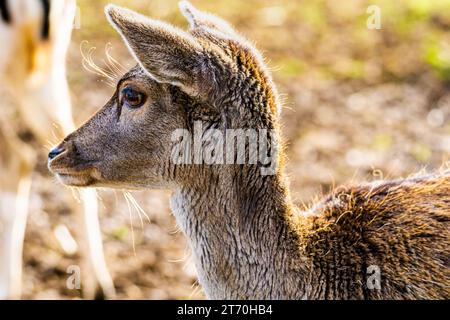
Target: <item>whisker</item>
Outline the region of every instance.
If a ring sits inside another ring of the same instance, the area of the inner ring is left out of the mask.
[[[128,207],[129,215],[130,224],[131,230],[132,244],[134,256],[136,257],[135,239],[134,232],[134,228],[132,220],[132,216],[131,207],[128,199],[125,195],[125,192],[127,191],[123,191],[124,197],[126,201]]]
[[[105,67],[104,71],[108,73],[112,78],[116,79],[118,75],[117,76],[117,71],[113,69],[113,67],[104,59],[101,60]]]
[[[111,69],[114,70],[116,75],[119,76],[123,74],[127,68],[124,66],[119,62],[115,59],[113,57],[111,53],[112,49],[112,47],[111,43],[107,43],[105,50],[105,54],[107,59],[107,61]]]
[[[115,206],[117,207],[119,202],[118,199],[117,193],[116,190],[113,190],[115,201]]]
[[[124,190],[124,195],[130,202],[132,206],[136,209],[138,217],[139,217],[141,225],[141,229],[143,229],[144,228],[143,221],[142,217],[140,213],[136,208],[134,203],[133,202],[129,192],[125,191]]]
[[[101,205],[103,209],[107,209],[105,204],[104,201],[103,197],[101,196],[99,190],[97,190],[96,195],[98,201]]]
[[[55,144],[53,143],[49,140],[48,140],[45,142],[47,143],[41,146],[47,150],[47,151],[51,149]]]
[[[97,47],[90,47],[86,53],[83,49],[83,45],[88,43],[88,41],[82,41],[80,45],[80,51],[82,58],[82,65],[87,71],[95,74],[105,79],[107,84],[114,87],[116,80],[117,76],[109,70],[106,70],[97,65],[94,60],[93,55]]]
[[[130,199],[135,206],[135,207],[138,211],[139,212],[144,215],[145,218],[147,219],[148,223],[151,223],[151,219],[150,219],[148,214],[145,211],[139,204],[132,195],[131,193],[127,192]]]
[[[176,223],[175,225],[172,229],[168,231],[170,233],[168,234],[174,235],[180,232],[181,230],[181,229]]]
[[[79,203],[81,203],[80,192],[78,188],[72,187],[68,187],[71,191],[73,198]]]
[[[189,296],[189,300],[191,300],[202,291],[202,289],[199,284],[198,281],[195,281],[191,286],[192,290],[193,289],[190,295]]]

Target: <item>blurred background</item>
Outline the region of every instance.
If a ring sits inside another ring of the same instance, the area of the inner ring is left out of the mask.
[[[338,1],[331,0],[231,1],[191,0],[198,9],[213,12],[229,21],[244,35],[253,40],[266,58],[283,99],[282,126],[287,143],[288,169],[295,203],[307,203],[339,184],[374,179],[403,177],[423,169],[436,170],[450,158],[450,0],[364,1],[360,0]],[[169,193],[157,191],[133,192],[135,198],[151,219],[142,226],[137,214],[131,214],[121,191],[100,190],[101,223],[108,266],[114,279],[119,299],[192,299],[205,297],[196,282],[196,276],[186,241],[177,227],[169,208]],[[66,283],[68,266],[78,264],[78,256],[65,253],[57,239],[58,226],[65,225],[73,232],[76,223],[59,184],[47,173],[44,155],[35,175],[24,250],[24,298],[58,299],[80,298],[80,291],[67,289]],[[81,124],[108,100],[114,90],[109,80],[83,63],[84,56],[93,60],[98,67],[104,68],[108,53],[125,67],[133,66],[134,62],[119,37],[104,18],[103,8],[109,1],[78,0],[79,13],[68,56],[68,74],[76,123]],[[144,0],[122,1],[116,3],[185,28],[187,23],[179,12],[176,0]],[[370,30],[366,25],[371,13],[366,12],[369,5],[377,5],[381,11],[381,29]]]

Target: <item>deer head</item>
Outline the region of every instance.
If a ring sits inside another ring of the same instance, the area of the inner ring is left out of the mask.
[[[189,33],[164,22],[153,20],[132,11],[112,5],[106,7],[106,15],[112,25],[122,37],[137,62],[136,66],[122,77],[113,96],[103,108],[80,128],[65,138],[63,142],[49,153],[49,168],[65,184],[75,186],[102,186],[128,188],[157,187],[169,187],[189,182],[193,176],[199,177],[206,171],[220,170],[220,166],[198,166],[189,160],[183,165],[173,164],[173,148],[179,141],[173,139],[173,133],[181,129],[193,132],[196,122],[201,121],[203,130],[214,128],[220,131],[229,128],[277,129],[276,121],[278,116],[276,92],[259,53],[226,22],[212,15],[201,12],[187,2],[182,2],[179,7],[190,24]]]

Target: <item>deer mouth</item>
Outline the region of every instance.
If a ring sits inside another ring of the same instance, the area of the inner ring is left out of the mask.
[[[64,184],[68,186],[81,187],[86,187],[91,185],[95,182],[94,181],[89,175],[81,174],[61,174],[57,173],[56,175],[59,181]]]
[[[72,164],[74,163],[67,164],[63,162],[62,156],[48,162],[48,167],[51,172],[55,175],[60,182],[68,186],[85,187],[93,185],[98,180],[99,176],[98,170],[94,167],[92,162],[88,162],[80,164]]]
[[[96,174],[96,169],[92,168],[86,169],[70,169],[59,167],[53,167],[50,163],[49,168],[52,173],[56,175],[57,179],[62,183],[68,186],[85,187],[93,185],[97,181]]]

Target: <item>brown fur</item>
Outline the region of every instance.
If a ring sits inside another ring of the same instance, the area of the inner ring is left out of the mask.
[[[363,186],[342,187],[337,189],[315,209],[310,218],[296,222],[294,226],[301,236],[302,249],[319,271],[317,279],[325,278],[324,285],[317,291],[326,298],[355,298],[364,299],[383,298],[400,299],[404,298],[417,299],[438,299],[450,296],[449,277],[450,256],[448,249],[450,236],[448,226],[450,220],[449,205],[450,175],[446,174],[394,181],[375,183]],[[367,269],[371,265],[378,265],[381,270],[381,290],[369,290],[366,285]]]
[[[80,186],[100,186],[138,188],[168,188],[173,190],[172,207],[179,224],[189,239],[196,261],[200,281],[209,298],[247,299],[406,299],[449,298],[449,253],[450,174],[444,173],[425,177],[338,188],[326,199],[303,213],[292,204],[286,179],[283,173],[283,155],[279,124],[279,105],[277,91],[258,51],[223,20],[202,12],[183,1],[181,8],[191,25],[190,33],[111,5],[106,10],[108,18],[121,35],[139,64],[123,77],[112,99],[87,123],[65,139],[60,146],[62,153],[49,163],[50,169],[66,184]],[[259,169],[261,165],[176,165],[169,159],[174,145],[170,134],[181,127],[192,131],[197,120],[203,121],[205,127],[219,130],[247,128],[274,130],[278,146],[277,168],[274,175],[262,176]],[[138,108],[131,108],[124,104],[122,91],[129,84],[147,96],[145,103]],[[369,284],[371,266],[377,266],[381,273],[381,289],[373,288]]]

